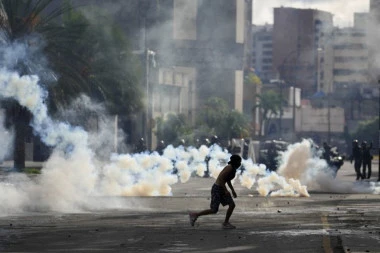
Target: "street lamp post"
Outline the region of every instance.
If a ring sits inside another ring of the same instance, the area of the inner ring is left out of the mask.
[[[155,60],[154,58],[156,54],[156,52],[151,50],[147,48],[145,53],[146,69],[146,76],[145,81],[147,101],[146,105],[145,130],[144,137],[145,135],[146,144],[148,149],[151,149],[152,141],[152,128],[151,130],[152,124],[152,108],[153,110],[152,101],[153,97],[152,95],[153,93],[150,88],[150,66],[152,63],[154,68],[155,66]]]
[[[292,109],[293,117],[293,127],[294,139],[293,141],[297,140],[296,139],[296,115],[295,117],[296,111],[296,88],[294,84],[293,89],[293,105]]]
[[[331,96],[331,89],[330,84],[327,88],[327,132],[327,142],[330,143],[331,139],[331,108],[330,110],[331,104],[331,100],[330,102]],[[320,65],[321,59],[321,54],[325,53],[323,49],[319,47],[317,50],[317,91],[321,91],[321,63]]]
[[[321,89],[321,77],[320,79],[321,71],[321,67],[320,63],[321,59],[321,54],[323,53],[323,49],[322,48],[318,48],[317,51],[317,91],[320,91]]]
[[[378,145],[378,181],[380,181],[380,118],[379,120],[379,134],[378,138],[379,136]],[[378,98],[379,104],[379,110],[380,108],[380,85],[379,88],[379,100]],[[380,83],[380,78],[378,81],[379,85]]]
[[[283,107],[283,82],[284,84],[283,80],[279,80],[280,90],[280,112],[279,129],[279,137],[282,138],[282,123]]]
[[[327,117],[328,129],[328,134],[327,141],[330,145],[331,137],[331,121],[330,104],[330,97],[331,93],[329,92],[327,95],[327,111],[328,119]]]
[[[146,97],[146,103],[145,122],[144,133],[144,137],[146,141],[147,147],[150,148],[150,144],[148,139],[149,133],[149,111],[150,106],[149,89],[149,79],[150,73],[149,54],[149,50],[150,49],[146,48],[145,57],[145,71],[146,69],[145,78]]]

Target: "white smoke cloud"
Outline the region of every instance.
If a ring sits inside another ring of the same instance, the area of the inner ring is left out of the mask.
[[[320,156],[313,147],[312,141],[308,140],[303,140],[302,142],[296,143],[289,146],[287,151],[282,153],[280,159],[280,166],[277,172],[268,172],[264,165],[260,165],[254,164],[250,161],[244,161],[243,164],[245,170],[239,179],[242,185],[249,189],[254,188],[262,196],[277,196],[310,197],[308,190],[309,189],[327,192],[348,193],[357,193],[380,194],[380,183],[373,183],[349,182],[340,180],[334,177],[333,169],[327,165],[326,161],[320,158]]]
[[[2,149],[0,149],[0,163],[1,163],[7,158],[8,158],[11,153],[13,149],[14,141],[14,136],[13,129],[6,129],[5,126],[5,111],[0,111],[0,138],[2,141]]]
[[[328,166],[325,160],[320,159],[320,154],[317,154],[313,148],[313,144],[311,140],[303,140],[303,141],[289,146],[287,151],[282,156],[281,165],[278,170],[279,174],[287,178],[299,179],[300,183],[307,186],[312,189],[326,192],[349,193],[366,193],[379,194],[380,190],[380,184],[372,183],[374,184],[369,184],[358,182],[356,183],[343,181],[333,177],[334,175],[333,168]]]
[[[325,11],[329,12],[333,14],[333,20],[335,26],[343,27],[352,26],[353,24],[353,16],[354,12],[369,12],[369,0],[331,0],[327,1],[323,0],[308,0],[310,1],[301,0],[297,1],[293,0],[255,0],[253,6],[253,23],[257,25],[262,25],[266,23],[273,24],[273,8],[278,7],[287,7],[307,9],[316,9]]]
[[[172,196],[172,185],[179,182],[186,183],[193,176],[204,176],[206,171],[215,179],[231,155],[217,146],[193,148],[167,146],[162,157],[156,153],[126,154],[111,153],[108,143],[114,143],[109,137],[113,129],[108,127],[106,123],[93,132],[87,131],[82,127],[52,119],[49,115],[45,100],[48,95],[41,85],[37,75],[21,75],[3,67],[0,71],[0,97],[7,99],[11,98],[17,100],[19,104],[28,108],[33,115],[32,127],[47,145],[54,147],[52,154],[45,163],[40,175],[32,178],[22,174],[9,174],[1,178],[0,187],[0,215],[15,214],[26,211],[50,211],[69,212],[120,207],[127,207],[111,197],[116,196]],[[253,188],[263,196],[309,196],[307,188],[311,186],[326,190],[340,192],[363,192],[379,194],[379,185],[373,184],[366,186],[342,183],[332,177],[322,160],[314,157],[310,141],[305,140],[289,147],[282,157],[282,164],[278,172],[268,172],[264,165],[253,164],[251,160],[243,161],[245,171],[235,179],[249,189]],[[101,107],[92,104],[83,96],[80,100],[84,107],[101,111]],[[97,156],[100,147],[105,147],[105,156]],[[77,112],[74,105],[72,114]],[[209,159],[208,166],[205,159]]]
[[[156,153],[126,154],[112,154],[108,160],[101,160],[95,154],[90,144],[89,135],[83,128],[52,120],[48,115],[44,100],[46,93],[38,86],[39,80],[37,76],[20,76],[3,68],[0,72],[0,94],[7,98],[14,98],[31,111],[34,117],[32,125],[37,133],[41,135],[45,143],[55,147],[52,154],[44,165],[41,175],[32,179],[25,175],[19,174],[11,174],[5,177],[0,184],[0,214],[6,214],[27,211],[40,211],[49,210],[65,212],[121,207],[121,203],[111,198],[109,203],[104,197],[102,201],[96,201],[96,197],[119,196],[170,196],[172,192],[172,185],[179,182],[185,183],[194,175],[203,176],[207,168],[210,175],[215,178],[228,161],[230,154],[215,145],[211,147],[201,146],[200,149],[168,146],[164,151],[163,157]],[[282,164],[277,173],[267,171],[264,165],[253,164],[251,160],[243,161],[245,172],[238,176],[240,183],[250,189],[254,187],[261,196],[309,196],[307,188],[311,186],[324,190],[339,192],[380,193],[378,184],[362,185],[348,184],[333,178],[327,164],[314,155],[310,140],[305,140],[289,147],[288,151],[282,155]],[[208,167],[205,161],[209,157]],[[175,168],[178,173],[173,173]]]

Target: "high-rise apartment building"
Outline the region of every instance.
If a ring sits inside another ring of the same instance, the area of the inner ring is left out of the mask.
[[[333,27],[332,13],[311,9],[302,9],[281,7],[274,9],[273,44],[273,65],[275,69],[279,74],[280,78],[290,85],[293,85],[302,89],[302,97],[307,98],[311,96],[319,90],[322,83],[331,91],[332,72],[331,74],[332,56],[331,52],[332,48],[331,37],[330,35]]]
[[[254,68],[255,72],[258,76],[264,83],[276,78],[276,74],[273,68],[273,25],[268,25],[258,26],[252,25],[252,67]]]
[[[334,88],[338,90],[350,88],[351,89],[357,89],[357,92],[360,92],[361,88],[365,86],[368,82],[368,53],[369,55],[367,44],[366,30],[351,27],[347,28],[336,29],[333,34],[334,40],[334,67],[333,71],[334,77]]]
[[[380,0],[370,0],[370,8],[369,19],[367,28],[368,36],[368,45],[370,52],[370,56],[369,60],[370,62],[370,66],[369,73],[371,78],[371,82],[374,86],[380,79],[380,51],[378,48],[378,44],[380,40]]]

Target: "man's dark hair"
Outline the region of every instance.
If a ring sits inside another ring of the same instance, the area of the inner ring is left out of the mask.
[[[228,164],[235,164],[233,165],[241,163],[241,159],[242,160],[240,156],[235,154],[234,156],[233,154],[230,158],[230,162],[229,160]]]

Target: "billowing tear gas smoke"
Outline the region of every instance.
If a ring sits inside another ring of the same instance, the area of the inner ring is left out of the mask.
[[[204,176],[207,171],[211,177],[216,177],[229,159],[230,154],[218,146],[194,148],[174,147],[169,145],[161,156],[156,153],[126,154],[113,154],[108,161],[99,161],[89,145],[89,134],[80,127],[74,127],[66,123],[52,120],[49,116],[45,101],[47,94],[41,87],[37,76],[21,76],[4,68],[0,72],[0,93],[2,98],[13,98],[32,112],[33,116],[32,127],[45,143],[53,147],[53,151],[38,177],[32,179],[22,174],[11,174],[2,179],[0,183],[0,214],[6,214],[27,211],[34,211],[49,210],[65,212],[121,207],[119,202],[97,197],[102,196],[169,196],[173,193],[171,186],[178,182],[186,183],[193,175]],[[340,182],[333,178],[327,164],[315,155],[310,141],[305,140],[290,146],[281,156],[281,165],[277,173],[266,170],[265,165],[254,164],[251,160],[243,160],[244,171],[237,176],[237,180],[244,186],[250,189],[254,188],[261,196],[309,196],[307,186],[323,190],[341,192],[379,193],[379,186],[375,184],[363,185]]]

